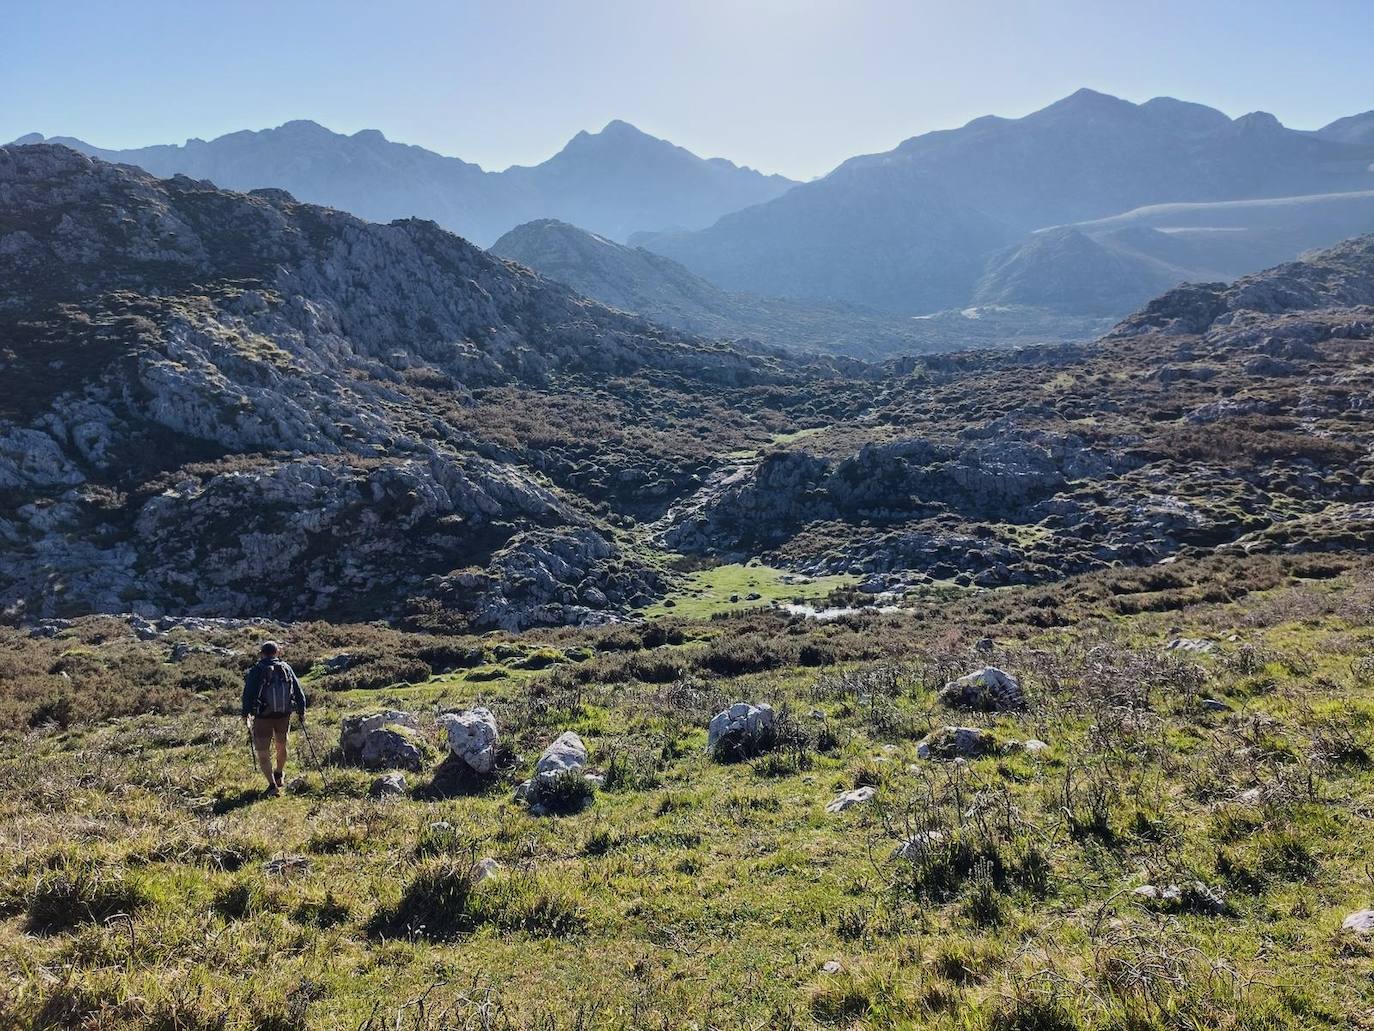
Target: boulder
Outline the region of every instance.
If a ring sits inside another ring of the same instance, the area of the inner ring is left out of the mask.
[[[998,747],[996,739],[990,732],[980,728],[968,727],[946,726],[935,729],[919,742],[916,747],[917,756],[922,759],[946,760],[978,758],[993,753]]]
[[[559,735],[541,755],[532,777],[516,787],[515,797],[530,803],[532,814],[541,815],[547,811],[541,803],[547,799],[546,789],[552,788],[562,777],[578,774],[586,764],[588,756],[586,748],[579,735],[574,732],[568,731]],[[604,778],[589,774],[583,776],[588,800],[591,792],[601,785]]]
[[[995,667],[988,666],[947,683],[937,692],[937,700],[948,706],[986,711],[1005,711],[1025,708],[1024,694],[1018,680],[1009,674]]]
[[[945,834],[937,830],[919,832],[902,842],[893,852],[894,858],[915,859],[946,840]]]
[[[361,715],[345,717],[341,724],[339,747],[346,761],[354,764],[363,762],[363,753],[366,740],[373,733],[389,726],[403,728],[416,732],[420,730],[419,722],[413,714],[396,710],[386,710]]]
[[[404,769],[417,771],[422,768],[424,760],[423,752],[417,743],[418,734],[410,729],[386,727],[372,732],[366,736],[361,753],[361,764],[368,769]]]
[[[570,730],[561,734],[542,754],[535,768],[535,778],[554,776],[579,769],[587,763],[588,754],[585,746],[579,735]]]
[[[392,772],[376,778],[369,787],[369,796],[373,798],[391,797],[403,795],[407,792],[407,784],[404,774],[397,772]]]
[[[1038,757],[1049,750],[1050,746],[1045,742],[1041,740],[1032,738],[1021,742],[1021,747],[1023,751],[1032,756]]]
[[[874,786],[862,786],[839,795],[825,806],[826,811],[830,813],[837,813],[842,812],[856,805],[870,801],[875,797],[877,790]]]
[[[482,706],[455,713],[446,713],[440,717],[440,723],[445,729],[450,752],[473,771],[480,774],[489,774],[494,767],[499,736],[495,718],[489,710]]]
[[[1374,909],[1365,909],[1348,914],[1342,922],[1342,930],[1360,937],[1367,937],[1374,936]]]
[[[737,702],[713,717],[708,726],[708,751],[717,756],[747,754],[766,746],[771,740],[775,726],[775,716],[772,707],[766,704],[756,705],[744,702]]]

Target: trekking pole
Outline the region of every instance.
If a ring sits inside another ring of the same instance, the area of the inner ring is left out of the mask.
[[[258,769],[258,763],[256,751],[254,745],[251,725],[245,725],[246,739],[246,743],[250,756],[250,768],[256,772]]]
[[[298,727],[307,746],[307,750],[310,755],[312,764],[318,773],[323,777],[323,771],[311,738],[307,731],[303,716],[298,721]]]

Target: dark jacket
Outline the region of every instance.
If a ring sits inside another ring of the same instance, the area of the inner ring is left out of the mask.
[[[258,715],[259,696],[265,675],[273,660],[261,659],[246,672],[241,709],[243,716]],[[282,662],[291,685],[292,706],[303,720],[306,708],[306,698],[295,673],[289,664]]]

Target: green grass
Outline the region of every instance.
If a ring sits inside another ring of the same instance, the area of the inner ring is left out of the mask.
[[[758,564],[730,563],[686,574],[665,599],[646,609],[644,614],[651,619],[670,614],[688,619],[707,619],[716,614],[745,608],[780,604],[798,600],[805,602],[822,602],[833,591],[853,586],[859,579],[851,574],[808,578],[806,583],[787,582],[790,575],[785,570]]]
[[[1374,747],[1374,593],[1360,570],[1336,580],[1286,580],[1233,601],[1107,618],[1085,607],[1073,626],[1042,634],[972,626],[973,599],[850,626],[795,625],[757,611],[687,629],[683,644],[645,647],[642,654],[801,633],[875,635],[903,651],[885,659],[656,683],[604,679],[596,658],[533,670],[512,667],[623,639],[626,631],[559,631],[540,641],[487,641],[490,662],[413,685],[329,693],[315,677],[314,739],[327,748],[342,715],[391,704],[423,713],[482,700],[497,712],[514,765],[460,794],[368,800],[371,773],[333,765],[303,772],[297,751],[287,773],[302,780],[281,799],[260,799],[228,691],[195,696],[183,710],[41,728],[0,739],[0,1008],[24,1028],[418,1028],[867,1027],[955,1031],[1358,1027],[1374,1005],[1374,947],[1339,934],[1342,916],[1374,902],[1366,865],[1374,766],[1358,753]],[[543,747],[565,728],[584,736],[594,770],[616,773],[585,811],[537,819],[511,797]],[[1027,712],[985,716],[939,709],[932,695],[945,676],[981,661],[972,643],[985,630],[998,639],[997,663],[1021,675],[1032,701]],[[749,761],[722,765],[705,755],[705,724],[716,708],[740,698],[773,702],[785,719],[784,748]],[[1044,758],[1009,751],[960,766],[918,762],[916,741],[933,726],[973,721],[1007,740],[1048,740]],[[128,641],[104,622],[56,643],[0,634],[7,654],[88,650],[82,661],[123,664],[158,645]],[[1207,914],[1192,894],[1176,907],[1139,902],[1132,888],[1196,881],[1225,893],[1225,911]],[[405,644],[363,628],[314,628],[331,649]],[[1161,652],[1173,628],[1223,642],[1211,656]],[[877,802],[836,815],[824,803],[860,783],[878,786]],[[932,828],[944,835],[909,861],[891,858],[898,843]],[[502,865],[494,879],[470,884],[472,862],[490,855]],[[1199,710],[1197,695],[1226,699],[1230,713]],[[1263,785],[1262,804],[1237,803],[1241,790]],[[502,680],[469,680],[472,671],[507,668]],[[280,874],[264,873],[264,862],[299,857]],[[1143,572],[1124,586],[1159,587]]]

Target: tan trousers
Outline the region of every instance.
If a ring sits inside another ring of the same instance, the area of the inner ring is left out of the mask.
[[[287,756],[287,745],[290,714],[279,716],[254,716],[251,730],[254,749],[260,769],[270,784],[277,784],[284,770]],[[275,769],[272,761],[271,746],[275,741]]]

